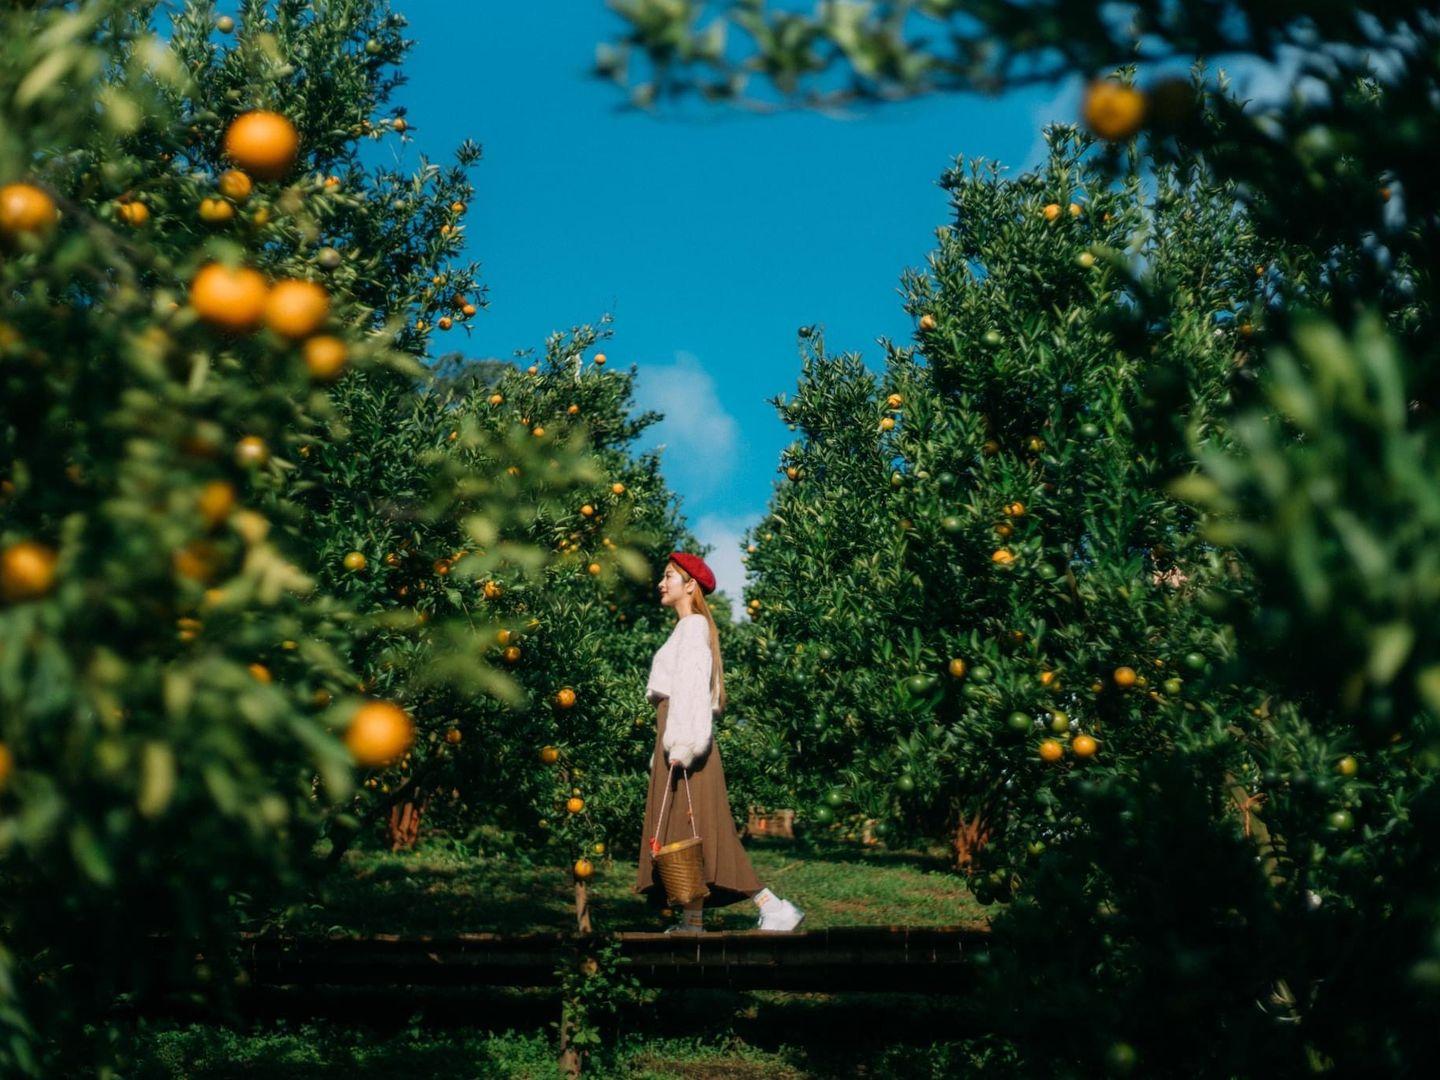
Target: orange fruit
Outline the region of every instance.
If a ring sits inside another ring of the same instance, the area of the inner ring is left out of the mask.
[[[604,366],[606,362],[607,358],[604,353],[597,353],[594,359],[594,363],[598,366]]]
[[[593,876],[594,870],[592,863],[587,859],[581,858],[574,863],[573,870],[575,877],[580,880],[587,880]]]
[[[229,267],[219,263],[211,263],[199,270],[190,283],[189,292],[190,303],[201,319],[222,329],[238,333],[248,332],[258,328],[264,317],[268,290],[264,277],[257,271],[248,267]]]
[[[328,317],[330,306],[329,295],[323,287],[313,282],[296,279],[279,281],[271,290],[263,311],[266,325],[278,335],[294,340],[304,338],[316,332]]]
[[[496,393],[489,398],[489,403],[492,405],[497,405],[502,404],[504,400],[503,395]]]
[[[277,179],[283,176],[294,163],[299,147],[299,133],[286,117],[271,111],[257,110],[243,114],[231,123],[225,134],[223,142],[225,154],[239,166],[255,176],[264,179]]]
[[[1043,215],[1047,222],[1052,222],[1058,218],[1061,213],[1061,209],[1059,205],[1055,203],[1045,204],[1043,211]]]
[[[532,365],[526,369],[528,374],[534,375],[538,373],[538,366]]]
[[[404,118],[397,118],[392,121],[394,130],[402,132],[408,129],[408,123]]]
[[[1130,666],[1120,666],[1115,669],[1113,673],[1113,678],[1116,685],[1122,688],[1128,688],[1135,685],[1137,678],[1136,672]]]
[[[1015,559],[1014,554],[1007,549],[1002,548],[993,552],[991,558],[993,562],[999,565],[1006,566],[1012,564]]]
[[[611,489],[613,494],[623,494],[626,489],[623,483],[616,482],[612,484]]]
[[[222,223],[233,219],[235,212],[233,205],[229,202],[221,198],[207,197],[201,201],[198,211],[201,220],[210,223]]]
[[[54,201],[49,194],[34,185],[23,183],[14,183],[0,187],[0,236],[16,236],[22,233],[41,235],[50,231],[58,220],[58,213]]]
[[[1077,217],[1081,215],[1082,211],[1082,207],[1078,203],[1071,202],[1068,206],[1068,211],[1072,217]]]
[[[485,581],[483,588],[483,592],[486,599],[498,599],[503,593],[503,588],[499,583],[492,581]]]
[[[1019,501],[1015,501],[1008,504],[1005,508],[1006,515],[1012,517],[1022,517],[1026,512],[1025,504]]]
[[[265,441],[257,436],[246,436],[236,444],[235,453],[236,461],[243,466],[263,466],[269,459],[269,449]]]
[[[1351,777],[1357,774],[1358,770],[1358,761],[1352,756],[1346,755],[1337,762],[1336,769],[1342,776]]]
[[[557,704],[561,707],[567,709],[573,707],[576,702],[576,694],[572,688],[567,687],[562,689],[557,693],[556,698]]]
[[[366,556],[361,551],[351,551],[344,556],[343,563],[345,569],[353,572],[365,569],[367,562]]]
[[[318,335],[308,339],[303,346],[304,361],[311,377],[320,381],[330,381],[337,377],[344,368],[348,359],[348,347],[342,339],[329,335]]]
[[[232,485],[223,481],[211,481],[202,488],[197,504],[200,514],[211,528],[217,527],[227,519],[236,505],[236,493]]]
[[[467,318],[475,316],[477,313],[477,309],[475,305],[470,303],[466,303],[462,305],[461,310],[462,314]]]
[[[1040,673],[1039,680],[1044,687],[1049,687],[1055,682],[1056,676],[1056,672],[1047,670]]]
[[[571,403],[567,408],[567,413],[570,415],[575,415],[579,413],[580,407],[576,404]]]
[[[508,663],[512,664],[518,662],[521,656],[521,651],[518,646],[511,645],[506,648],[502,654],[504,660]]]
[[[883,417],[880,421],[879,426],[882,431],[888,431],[893,429],[895,425],[895,420],[891,417]]]
[[[536,426],[533,430],[532,434],[536,437],[543,437],[545,433],[545,430],[543,426]]]
[[[587,567],[588,572],[593,576],[597,576],[602,572],[602,568],[600,564],[592,562]]]
[[[4,789],[13,770],[14,764],[13,755],[6,744],[0,741],[0,790]]]
[[[217,182],[217,186],[222,195],[236,202],[243,202],[249,197],[253,189],[253,183],[247,173],[237,169],[231,169],[221,174]]]
[[[462,740],[462,734],[460,730],[453,727],[447,730],[445,737],[446,742],[451,745],[458,745]]]
[[[150,219],[151,214],[149,208],[146,204],[136,201],[126,201],[120,203],[117,209],[118,217],[127,224],[138,227],[147,223]]]
[[[409,748],[414,739],[414,728],[412,720],[404,710],[389,701],[370,701],[361,705],[356,711],[346,732],[345,742],[357,762],[365,766],[377,766],[386,764],[399,756]]]
[[[949,661],[948,669],[951,676],[955,678],[962,678],[965,674],[967,670],[967,666],[964,660],[960,658],[954,658]]]
[[[1130,138],[1140,130],[1146,115],[1146,99],[1142,92],[1132,87],[1126,87],[1112,79],[1101,79],[1090,82],[1082,103],[1082,115],[1085,123],[1094,134],[1108,141],[1120,141]]]
[[[458,200],[451,203],[450,209],[453,213],[460,214],[464,213],[466,209],[466,204]]]
[[[1097,741],[1091,736],[1082,734],[1076,736],[1072,742],[1072,750],[1078,758],[1091,758],[1097,751]]]
[[[437,327],[443,331],[447,331],[453,327],[453,320],[448,316],[442,316],[437,321]]]
[[[1003,522],[994,526],[994,532],[1002,538],[1008,538],[1012,536],[1014,532],[1013,527],[1007,523]]]
[[[47,546],[33,541],[20,541],[5,549],[0,555],[0,597],[11,603],[35,599],[48,593],[54,584],[58,557],[55,551]]]
[[[1055,762],[1061,759],[1063,755],[1063,745],[1055,739],[1044,739],[1039,746],[1039,756],[1046,762]]]
[[[584,808],[584,799],[573,796],[566,801],[566,808],[569,813],[580,813]]]
[[[893,393],[887,396],[887,406],[893,409],[899,409],[903,404],[903,396],[897,393]]]
[[[580,513],[584,516],[589,517],[594,515],[594,507],[590,504],[584,504],[580,509]]]
[[[558,761],[559,755],[558,748],[548,745],[539,750],[539,757],[543,764],[553,764]]]
[[[184,578],[201,583],[207,583],[214,575],[218,560],[218,554],[213,545],[205,542],[195,542],[182,547],[172,552],[172,566],[176,574]]]
[[[919,321],[920,329],[925,332],[933,331],[937,325],[937,321],[932,314],[926,312]]]
[[[273,678],[268,668],[259,663],[251,663],[247,669],[253,678],[262,683],[269,684],[273,682]]]

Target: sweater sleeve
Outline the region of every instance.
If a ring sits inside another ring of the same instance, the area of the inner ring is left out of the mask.
[[[713,659],[711,651],[708,620],[701,615],[682,620],[677,633],[671,689],[663,745],[668,755],[688,769],[710,749],[713,719],[710,682]]]

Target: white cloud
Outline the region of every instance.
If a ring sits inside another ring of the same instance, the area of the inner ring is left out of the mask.
[[[742,515],[704,515],[690,527],[699,542],[714,548],[704,559],[716,575],[716,591],[725,593],[731,602],[731,607],[738,622],[749,618],[743,611],[743,590],[746,579],[746,571],[743,559],[743,534],[765,516],[763,511]]]
[[[719,401],[715,380],[694,355],[678,351],[673,365],[642,364],[636,384],[636,405],[643,410],[652,409],[664,414],[664,419],[651,427],[647,433],[669,452],[663,455],[665,470],[672,487],[687,497],[703,497],[718,481],[733,470],[740,426]]]

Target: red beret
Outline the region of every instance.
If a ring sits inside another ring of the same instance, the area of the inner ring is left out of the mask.
[[[682,552],[672,552],[668,558],[686,571],[696,581],[705,595],[714,591],[716,584],[716,580],[713,572],[704,561],[698,556]]]

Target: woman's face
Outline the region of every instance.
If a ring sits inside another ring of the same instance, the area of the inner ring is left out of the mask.
[[[667,564],[665,571],[659,586],[660,601],[663,606],[673,607],[684,593],[686,584],[677,568],[672,564]]]

